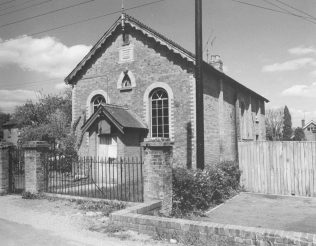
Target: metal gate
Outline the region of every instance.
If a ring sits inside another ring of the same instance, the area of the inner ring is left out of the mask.
[[[24,155],[24,151],[22,148],[18,147],[13,147],[15,148],[10,148],[9,155],[9,193],[21,193],[24,191],[25,187],[25,168]]]

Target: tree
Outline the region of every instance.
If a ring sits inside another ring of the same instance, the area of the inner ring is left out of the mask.
[[[0,112],[0,140],[3,136],[3,132],[2,125],[8,121],[9,121],[10,117],[10,114],[5,114],[7,113]]]
[[[282,136],[282,130],[284,117],[283,116],[284,113],[282,109],[268,109],[267,108],[265,117],[266,133],[266,139],[272,141],[281,140]]]
[[[65,93],[56,95],[41,95],[37,102],[27,101],[24,105],[16,107],[13,117],[22,127],[21,132],[21,140],[24,141],[41,140],[50,142],[61,143],[67,139],[71,133],[70,129],[71,121],[71,94],[67,90]],[[65,144],[59,144],[62,146],[66,146]],[[68,142],[67,146],[69,146]]]
[[[294,139],[292,140],[297,141],[304,141],[305,139],[305,135],[304,131],[301,127],[297,127],[294,131]]]
[[[291,139],[293,133],[292,126],[291,115],[287,106],[286,105],[284,109],[283,122],[283,134],[282,139],[286,141],[292,140]]]

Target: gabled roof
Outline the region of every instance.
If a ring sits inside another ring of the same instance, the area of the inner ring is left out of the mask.
[[[152,38],[161,45],[167,47],[170,51],[175,53],[179,55],[184,59],[194,65],[196,59],[195,55],[178,44],[162,35],[146,25],[134,18],[126,14],[125,15],[125,25],[133,28],[142,32],[146,36]],[[116,30],[120,30],[122,21],[120,16],[115,22],[109,29],[92,48],[89,52],[83,59],[75,68],[65,79],[66,84],[71,84],[75,83],[77,77],[80,73],[87,65],[92,58],[100,51],[103,44],[113,35]],[[251,90],[230,77],[222,72],[218,70],[211,65],[205,62],[203,62],[204,69],[206,69],[220,76],[225,80],[227,80],[231,82],[238,87],[250,92],[255,95],[267,102],[270,101],[259,94]]]
[[[103,117],[110,121],[117,129],[123,133],[124,133],[126,129],[134,129],[147,130],[147,129],[146,125],[142,123],[135,113],[134,113],[126,107],[119,106],[115,105],[108,104],[104,105],[100,105],[99,107],[92,115],[84,124],[81,128],[83,132],[87,131],[92,125],[99,117]]]
[[[305,129],[311,125],[312,124],[314,124],[316,127],[316,122],[312,120],[306,124],[303,128],[304,129]]]

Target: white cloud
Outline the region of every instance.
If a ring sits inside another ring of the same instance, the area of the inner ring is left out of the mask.
[[[315,54],[316,54],[316,48],[312,47],[297,46],[299,47],[295,47],[288,50],[290,54],[297,55]]]
[[[59,83],[55,85],[55,88],[58,90],[63,90],[70,87],[70,86],[63,82],[61,83]]]
[[[70,73],[77,63],[87,54],[91,47],[84,45],[76,45],[68,47],[52,37],[35,38],[27,36],[23,36],[18,38],[5,41],[0,40],[0,66],[14,64],[26,70],[43,73],[48,76],[54,78],[60,78],[64,77]]]
[[[316,60],[313,58],[301,58],[297,59],[291,60],[281,63],[276,63],[269,65],[264,66],[262,70],[262,71],[267,72],[287,71],[296,70],[297,70],[307,66],[316,66]]]
[[[316,82],[309,85],[302,85],[304,84],[297,85],[293,85],[292,87],[285,89],[282,93],[282,95],[287,96],[298,96],[312,98],[316,98]]]
[[[15,106],[24,104],[27,100],[37,100],[39,94],[34,91],[28,90],[0,90],[0,111],[8,113],[12,113],[15,107]]]

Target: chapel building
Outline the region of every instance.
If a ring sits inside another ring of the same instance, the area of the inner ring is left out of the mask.
[[[123,14],[101,38],[84,58],[66,78],[65,82],[72,86],[72,124],[78,136],[77,143],[80,155],[87,156],[97,156],[101,158],[136,157],[141,158],[142,153],[141,143],[146,139],[167,140],[173,142],[173,151],[174,165],[179,166],[196,168],[196,124],[200,119],[196,119],[195,94],[195,55],[174,42],[129,15]],[[204,110],[205,166],[212,165],[224,160],[237,160],[237,142],[243,140],[248,141],[265,140],[265,103],[269,101],[262,96],[223,73],[221,60],[217,56],[213,56],[210,64],[203,62]]]

